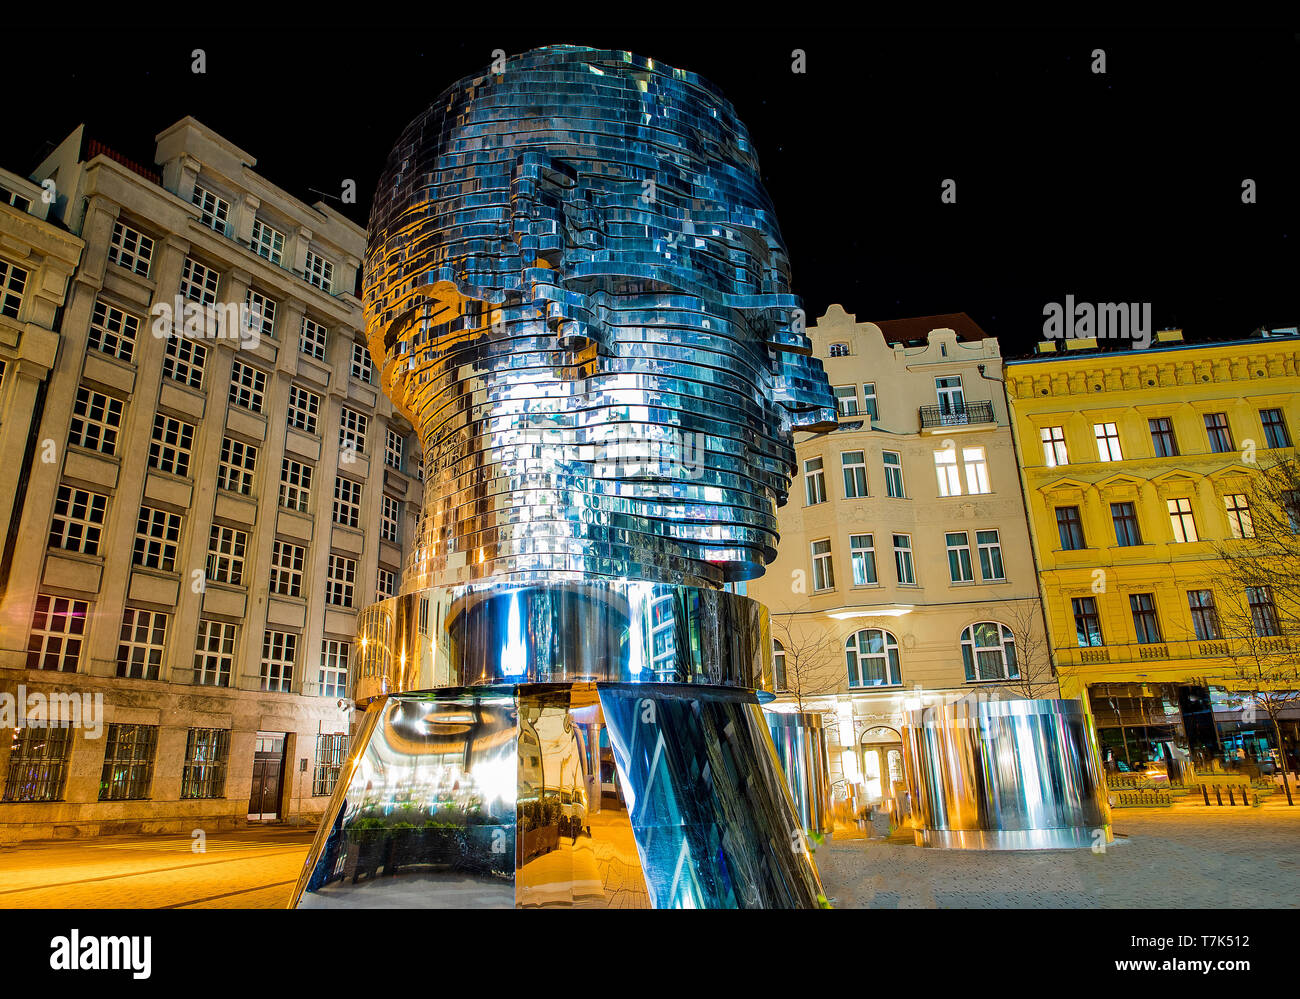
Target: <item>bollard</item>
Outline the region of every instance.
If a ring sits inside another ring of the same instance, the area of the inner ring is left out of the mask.
[[[1209,806],[1208,794],[1208,790],[1206,785],[1202,783],[1200,786],[1202,791],[1205,806]]]

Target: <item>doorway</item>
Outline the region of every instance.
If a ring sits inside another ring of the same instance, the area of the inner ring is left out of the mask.
[[[258,732],[256,738],[248,816],[249,822],[267,822],[279,820],[284,765],[285,737],[283,733]]]
[[[864,732],[862,738],[862,774],[867,804],[878,804],[892,800],[895,795],[895,787],[904,783],[904,777],[901,735],[891,727],[876,727]]]

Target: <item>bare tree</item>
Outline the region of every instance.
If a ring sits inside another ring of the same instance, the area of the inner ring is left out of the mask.
[[[999,607],[999,621],[1013,631],[1018,675],[1001,684],[1019,697],[1028,699],[1060,697],[1060,687],[1051,659],[1051,642],[1045,626],[1042,604],[1036,599],[1005,600]]]
[[[798,613],[791,612],[779,617],[774,615],[772,619],[773,636],[783,649],[784,667],[784,685],[782,691],[794,697],[800,712],[805,711],[805,699],[839,692],[842,672],[838,667],[842,653],[837,635],[820,622],[800,622]]]

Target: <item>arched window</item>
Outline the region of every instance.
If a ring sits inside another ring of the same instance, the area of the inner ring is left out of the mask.
[[[831,357],[847,356],[849,353],[849,347],[847,343],[832,343],[829,349],[829,353]]]
[[[773,661],[775,690],[779,692],[786,690],[785,649],[780,641],[773,640]]]
[[[967,682],[1013,679],[1019,676],[1013,633],[1007,626],[994,622],[980,622],[969,627],[961,633],[961,646]]]
[[[902,681],[897,640],[891,633],[878,629],[865,629],[849,637],[845,649],[849,684],[850,688],[900,685]]]

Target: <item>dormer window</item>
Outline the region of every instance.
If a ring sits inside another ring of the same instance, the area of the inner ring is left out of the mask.
[[[849,353],[849,347],[847,343],[831,343],[829,353],[831,357],[836,357],[847,356]]]

